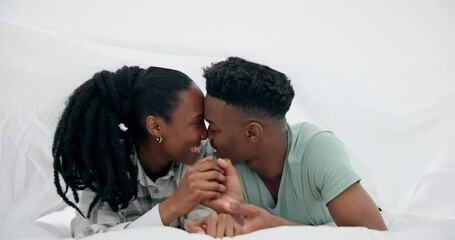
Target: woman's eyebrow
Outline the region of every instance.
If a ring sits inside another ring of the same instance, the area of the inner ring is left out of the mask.
[[[199,115],[193,117],[192,119],[202,119],[200,118],[204,119],[204,115],[203,114],[199,114]]]

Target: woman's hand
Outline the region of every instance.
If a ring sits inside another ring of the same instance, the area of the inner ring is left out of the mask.
[[[188,213],[198,204],[203,200],[206,199],[206,200],[220,197],[226,190],[226,187],[222,184],[225,182],[226,178],[222,169],[216,165],[212,163],[212,157],[207,157],[198,161],[188,169],[176,190],[171,196],[159,205],[159,211],[163,224],[167,226],[178,217]]]
[[[219,158],[217,161],[217,165],[224,173],[225,179],[223,183],[225,187],[225,191],[220,194],[217,198],[208,198],[202,201],[202,205],[203,204],[213,209],[218,212],[224,212],[224,205],[232,203],[242,204],[244,203],[242,187],[236,170],[229,159],[225,159]]]

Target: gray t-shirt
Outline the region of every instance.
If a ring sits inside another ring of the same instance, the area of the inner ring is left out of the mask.
[[[246,202],[264,208],[273,214],[295,222],[312,225],[321,225],[333,221],[325,205],[354,183],[360,181],[360,177],[353,171],[349,159],[342,143],[330,132],[324,131],[309,123],[300,123],[292,126],[288,125],[288,148],[276,204],[267,188],[259,176],[245,163],[236,164],[236,168],[240,177]]]

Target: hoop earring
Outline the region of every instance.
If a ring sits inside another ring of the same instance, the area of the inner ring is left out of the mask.
[[[159,137],[157,137],[156,140],[158,143],[161,143],[163,139],[161,136]]]

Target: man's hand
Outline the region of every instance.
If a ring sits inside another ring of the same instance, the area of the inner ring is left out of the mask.
[[[223,183],[227,180],[224,175],[224,171],[218,166],[212,163],[212,157],[207,157],[198,161],[187,170],[179,186],[173,194],[159,205],[160,216],[164,225],[168,225],[176,218],[189,212],[198,204],[203,200],[207,200],[220,197],[226,190],[226,188]]]
[[[197,233],[206,234],[216,238],[220,238],[225,236],[232,237],[237,235],[242,234],[240,225],[231,215],[222,213],[218,214],[214,213],[205,217],[194,220],[186,220],[184,226],[185,230],[191,233]]]
[[[232,163],[229,159],[225,159],[219,158],[216,165],[224,171],[225,179],[224,181],[225,191],[221,193],[219,197],[213,198],[208,198],[202,201],[202,205],[203,204],[213,209],[218,212],[223,212],[224,205],[231,203],[235,203],[242,204],[244,203],[242,187],[236,170]]]
[[[228,204],[230,205],[225,205],[224,210],[232,215],[236,216],[243,216],[243,225],[236,231],[242,234],[251,232],[262,229],[285,225],[289,226],[294,225],[304,225],[302,224],[294,223],[282,218],[275,216],[271,214],[266,210],[251,204],[246,205],[242,204]]]

